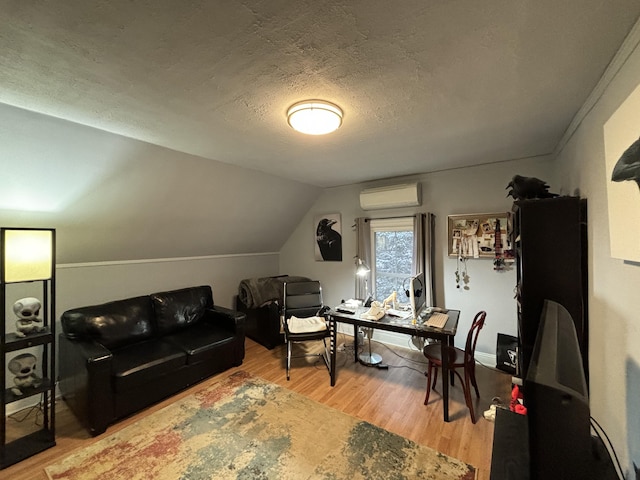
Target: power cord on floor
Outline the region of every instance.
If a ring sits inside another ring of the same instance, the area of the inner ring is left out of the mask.
[[[42,426],[42,417],[44,414],[43,400],[41,396],[41,400],[36,404],[18,411],[11,414],[7,415],[7,417],[18,423],[22,423],[30,417],[35,411],[35,415],[34,424],[37,426]]]
[[[388,345],[384,343],[373,340],[376,344],[384,347],[387,351],[391,353],[397,357],[409,362],[416,363],[420,365],[427,365],[427,361],[420,361],[400,354]],[[387,369],[400,369],[404,368],[415,371],[420,374],[424,374],[426,371],[415,368],[408,365],[385,365],[384,368]]]
[[[614,447],[610,439],[603,428],[601,426],[594,418],[590,416],[590,422],[596,434],[604,444],[606,449],[612,454],[614,461],[615,459],[616,474],[621,480],[625,480],[625,478],[621,465]],[[603,438],[602,435],[605,435],[606,443]]]
[[[377,341],[373,340],[376,344],[385,347],[388,351],[392,353],[398,357],[410,362],[419,364],[420,365],[425,365],[425,368],[428,364],[427,360],[417,360],[400,354],[394,350],[388,345],[382,342]],[[476,364],[489,370],[506,375],[513,375],[510,373],[492,366],[487,365],[476,359],[475,360]],[[425,373],[416,369],[405,365],[397,366],[389,365],[390,368],[408,368],[412,370],[416,371],[420,373]],[[420,350],[411,348],[413,345],[410,340],[408,349],[411,351],[420,352]]]
[[[399,369],[404,368],[409,369],[421,374],[425,374],[423,370],[419,370],[410,366],[406,365],[393,365],[382,363],[378,364],[372,365],[367,365],[367,366],[376,368],[382,370],[395,369]],[[372,342],[387,349],[391,353],[400,358],[407,361],[420,364],[426,366],[426,362],[418,361],[400,354],[394,350],[386,344],[372,339]],[[352,353],[354,348],[353,344],[349,345],[345,344],[345,349],[349,347]]]
[[[396,369],[409,369],[422,375],[426,375],[426,368],[429,363],[425,360],[417,360],[408,356],[402,355],[387,344],[376,340],[371,341],[377,345],[383,347],[389,352],[397,357],[409,362],[417,364],[425,367],[423,370],[407,365],[392,365],[383,363],[367,366],[376,368],[381,370]],[[344,367],[348,362],[350,357],[355,356],[353,337],[340,331],[336,342],[338,346],[336,353],[340,355],[343,359],[337,367]],[[506,375],[512,375],[503,370],[484,364],[476,359],[476,364],[492,371]],[[409,341],[408,349],[413,352],[421,352],[413,344]],[[318,368],[324,368],[324,364],[319,361],[314,365]],[[359,343],[359,349],[363,347],[363,343]]]
[[[349,357],[354,355],[354,345],[352,339],[350,345],[345,338],[346,334],[342,333],[338,333],[338,336],[336,340],[337,345],[336,350],[336,357],[340,356],[343,359],[340,363],[336,362],[336,366],[339,368],[346,366],[348,361]],[[314,364],[314,368],[326,368],[324,362],[319,359]]]

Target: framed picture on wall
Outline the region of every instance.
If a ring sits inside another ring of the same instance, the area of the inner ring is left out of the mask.
[[[314,219],[315,238],[314,247],[316,261],[342,261],[342,246],[341,223],[341,213],[332,213],[330,214],[317,215]]]
[[[604,125],[605,163],[605,177],[608,205],[610,240],[611,257],[629,261],[640,262],[640,185],[640,170],[637,165],[640,160],[640,89],[639,85],[611,116]]]
[[[510,224],[510,214],[503,212],[498,213],[489,213],[454,215],[448,215],[448,255],[454,257],[460,255],[467,258],[494,258],[496,253],[496,228],[499,224],[500,235],[499,244],[502,249],[502,255],[506,258],[513,258],[513,252],[511,246],[511,240],[508,233]]]

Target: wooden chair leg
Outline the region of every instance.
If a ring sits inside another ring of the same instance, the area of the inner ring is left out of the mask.
[[[467,405],[469,409],[472,422],[474,424],[476,423],[475,414],[471,397],[471,390],[470,379],[471,375],[467,369],[465,369],[465,379],[463,384],[465,399]]]
[[[476,394],[477,398],[480,398],[480,396],[477,382],[475,372],[475,365],[470,368],[470,378],[471,382],[474,387]]]
[[[431,378],[433,367],[433,365],[430,361],[428,365],[427,378],[426,395],[424,403],[424,405],[427,405],[429,399],[431,387]],[[437,373],[437,368],[436,371]]]
[[[433,379],[432,388],[435,389],[436,387],[437,378],[439,369],[438,367],[435,367],[435,370]]]

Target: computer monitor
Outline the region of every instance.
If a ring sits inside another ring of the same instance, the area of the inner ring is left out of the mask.
[[[425,303],[426,294],[425,283],[425,277],[424,273],[420,273],[410,278],[409,295],[413,318],[416,320]]]

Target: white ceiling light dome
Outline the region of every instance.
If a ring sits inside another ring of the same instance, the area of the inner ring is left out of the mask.
[[[341,108],[334,104],[320,100],[306,100],[292,105],[288,110],[287,115],[289,125],[295,130],[302,133],[312,135],[322,135],[330,133],[338,129],[342,125],[343,112]]]

